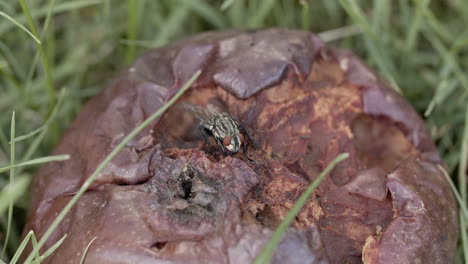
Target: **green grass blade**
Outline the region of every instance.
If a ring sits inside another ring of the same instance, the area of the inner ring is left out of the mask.
[[[456,188],[456,187],[448,174],[444,168],[440,165],[438,165],[438,167],[442,172],[444,176],[448,182],[459,204],[462,213],[466,219],[467,221],[468,219],[468,210],[466,204],[466,203],[462,198]]]
[[[7,61],[12,73],[13,73],[21,79],[19,80],[24,80],[26,75],[25,72],[20,64],[18,60],[13,54],[14,54],[11,48],[10,48],[2,41],[0,41],[0,50],[3,54],[6,60]]]
[[[43,130],[45,130],[55,119],[58,112],[60,108],[63,103],[63,101],[65,94],[65,89],[63,89],[60,94],[59,98],[51,113],[49,117],[46,121],[42,126],[27,134],[21,136],[15,137],[12,142],[11,140],[9,143],[15,142],[19,142],[29,138],[37,134]]]
[[[435,35],[431,32],[427,30],[424,31],[424,36],[429,40],[434,48],[438,51],[440,55],[443,59],[445,63],[451,67],[455,73],[458,80],[459,80],[466,91],[465,94],[467,94],[468,92],[468,79],[466,76],[465,72],[462,70],[458,61],[454,56]]]
[[[110,1],[112,0],[104,0],[103,9],[103,23],[108,23],[106,24],[110,25],[111,17],[111,6]]]
[[[3,215],[5,211],[9,208],[10,201],[14,202],[15,201],[27,191],[29,183],[30,183],[30,178],[28,177],[22,176],[24,177],[19,177],[11,184],[6,185],[1,191],[0,194],[0,215]],[[5,238],[5,245],[7,240]]]
[[[4,256],[7,248],[11,231],[11,225],[13,214],[13,204],[14,202],[13,197],[9,200],[8,205],[8,212],[7,229],[4,241],[4,243],[1,256]],[[9,185],[13,185],[14,178],[15,174],[15,168],[14,170],[15,162],[15,154],[16,150],[15,147],[15,143],[11,144],[10,145],[10,169],[9,167],[10,174],[9,181]],[[11,140],[15,138],[15,129],[16,131],[15,124],[15,112],[13,112],[12,115],[10,129],[10,138]],[[0,208],[0,215],[2,215],[2,211]]]
[[[32,17],[29,11],[29,9],[24,0],[18,0],[25,16],[26,18],[26,20],[31,30],[33,35],[37,38],[39,35],[36,27]],[[40,40],[39,43],[41,43]]]
[[[225,0],[221,6],[220,9],[221,10],[223,11],[227,9],[231,6],[233,5],[236,0]]]
[[[47,90],[49,95],[50,103],[51,105],[55,105],[56,98],[55,97],[54,84],[52,74],[52,70],[51,65],[42,44],[38,45],[39,53],[46,77],[47,83]],[[31,15],[29,9],[24,0],[18,0],[31,30],[36,37],[40,36],[38,34],[37,28]],[[49,10],[47,10],[47,14],[49,14]]]
[[[257,264],[265,264],[269,263],[274,253],[275,249],[280,242],[284,234],[295,218],[307,201],[311,195],[320,183],[333,169],[337,164],[349,157],[349,153],[343,153],[339,155],[332,161],[329,164],[320,174],[309,186],[306,190],[298,199],[294,205],[290,210],[283,221],[280,224],[257,258],[254,263]]]
[[[461,196],[462,200],[466,203],[467,199],[467,173],[468,151],[468,105],[467,103],[466,108],[465,118],[464,125],[463,136],[461,144],[460,157],[458,171],[458,181]]]
[[[28,73],[26,76],[26,80],[24,85],[26,92],[25,97],[26,95],[25,101],[28,102],[31,100],[30,95],[30,88],[33,75],[39,61],[40,55],[40,49],[38,49],[35,54],[32,63],[30,63],[30,67],[29,68]],[[47,9],[44,9],[44,13],[46,16],[45,20],[44,25],[40,34],[41,38],[45,36],[51,20],[52,14],[54,13],[55,1],[56,0],[50,0]]]
[[[182,27],[183,22],[187,19],[190,9],[186,5],[182,5],[179,7],[172,11],[166,21],[166,24],[160,28],[158,33],[154,41],[154,47],[157,47],[167,43]]]
[[[427,7],[423,9],[424,13],[425,19],[434,31],[444,42],[448,43],[452,43],[452,42],[455,37],[449,30],[450,29],[446,27],[442,24],[440,22],[431,11],[431,10]]]
[[[319,33],[318,36],[325,42],[330,42],[350,37],[356,35],[361,34],[362,32],[361,28],[356,25],[351,25],[343,27],[335,29],[334,29]]]
[[[6,136],[4,132],[0,128],[0,141],[1,147],[4,151],[5,152],[6,152],[6,148],[7,150],[9,146],[7,137]]]
[[[41,45],[41,41],[31,32],[18,22],[10,16],[5,13],[1,11],[0,12],[0,16],[6,17],[5,18],[13,23],[28,34],[37,44]]]
[[[151,8],[153,12],[149,20],[150,21],[146,20],[145,23],[151,23],[152,27],[160,28],[165,26],[166,22],[167,13],[165,12],[163,7],[164,5],[163,1],[150,1],[149,4],[150,2],[149,8]]]
[[[205,1],[201,0],[179,0],[180,3],[190,8],[191,9],[201,17],[210,23],[218,29],[222,29],[227,27],[227,24],[223,15],[217,10],[211,6]]]
[[[373,39],[377,38],[372,30],[371,26],[362,10],[361,10],[357,4],[354,0],[339,0],[339,2],[346,12],[356,24],[358,24],[367,35]]]
[[[467,222],[463,216],[461,212],[460,212],[459,216],[460,226],[461,239],[462,243],[462,247],[465,264],[468,263],[468,239],[467,230],[466,226]]]
[[[34,236],[34,232],[32,230],[28,232],[28,233],[23,239],[21,243],[17,249],[14,255],[10,261],[10,264],[16,264],[28,243],[32,236]]]
[[[38,247],[38,242],[36,236],[35,237],[34,232],[32,236],[31,235],[31,240],[32,248],[34,249]],[[38,251],[35,256],[35,259],[39,259],[40,257],[39,251]]]
[[[98,237],[94,237],[88,244],[85,249],[82,255],[82,257],[80,261],[80,264],[84,264],[85,259],[88,251],[91,245],[97,238]]]
[[[449,79],[451,80],[445,79],[440,82],[440,84],[436,87],[436,91],[435,94],[429,104],[424,114],[425,117],[428,117],[432,112],[435,106],[436,106],[443,103],[454,91],[459,83],[457,80]]]
[[[339,0],[340,4],[348,14],[354,21],[354,22],[360,26],[365,36],[366,36],[365,40],[366,46],[371,56],[370,56],[377,65],[377,66],[383,74],[389,81],[395,90],[401,93],[402,92],[394,78],[394,74],[395,70],[388,57],[385,48],[379,48],[378,44],[381,38],[377,36],[376,32],[373,31],[371,26],[364,13],[360,8],[357,3],[353,0]]]
[[[31,159],[31,158],[38,148],[40,144],[46,135],[46,134],[48,130],[48,126],[47,126],[43,129],[42,129],[40,133],[33,141],[29,146],[26,152],[22,158],[21,160],[23,161],[27,161]],[[59,102],[65,98],[65,88],[64,88],[59,98],[59,100],[56,104],[56,108],[58,112],[60,106]],[[55,118],[57,113],[55,113],[55,115],[53,110],[52,113],[49,117],[51,124]],[[20,167],[18,171],[20,172],[22,171],[22,167]]]
[[[34,165],[51,162],[58,161],[64,161],[70,159],[70,155],[57,155],[53,156],[49,156],[38,158],[31,160],[23,162],[8,166],[0,168],[0,173],[16,168],[21,167]],[[10,144],[14,146],[14,143]]]
[[[301,7],[302,5],[301,12],[301,26],[302,30],[307,31],[310,29],[310,16],[309,3],[306,1],[300,1]]]
[[[0,9],[1,7],[4,11],[5,10],[10,13],[13,12],[14,12],[14,8],[13,3],[7,2],[8,1],[3,1],[1,2],[0,3]]]
[[[3,65],[1,65],[4,62],[0,61],[0,72],[0,76],[3,76],[4,79],[9,81],[12,85],[13,86],[19,89],[21,88],[21,86],[18,80],[11,74],[5,71]],[[3,97],[2,100],[4,100],[6,101]]]
[[[52,15],[53,15],[69,11],[76,10],[88,7],[99,4],[100,4],[105,0],[77,0],[73,1],[69,1],[55,6],[52,11]],[[40,8],[33,10],[31,14],[33,18],[41,18],[47,15],[49,11],[47,6],[46,8]],[[4,34],[14,26],[10,24],[2,24],[0,27],[0,35]],[[26,22],[26,16],[20,16],[14,18],[19,24]]]
[[[466,206],[467,198],[467,173],[468,151],[468,105],[466,105],[465,122],[464,130],[461,145],[461,149],[459,165],[458,178],[458,182],[462,201]],[[465,259],[465,263],[468,263],[468,239],[466,221],[460,212],[460,220],[462,244]]]
[[[250,28],[257,28],[261,26],[267,17],[274,6],[274,5],[276,1],[274,0],[262,0],[264,1],[259,1],[260,5],[258,8],[251,8],[252,12],[248,18],[247,19],[247,26]]]
[[[148,40],[133,40],[121,39],[119,42],[124,45],[133,45],[136,47],[140,47],[149,49],[154,48],[155,48],[159,45],[156,45],[154,41]]]
[[[373,24],[372,22],[371,28],[373,32],[381,32],[385,30],[386,31],[388,26],[390,25],[390,14],[392,10],[391,9],[392,5],[389,2],[389,0],[377,0],[379,1],[373,1],[373,14],[372,18]]]
[[[330,23],[333,27],[337,27],[345,23],[343,15],[340,11],[340,7],[338,1],[322,1],[323,5],[323,13],[330,19]],[[304,0],[307,1],[309,0]],[[314,6],[313,4],[312,7]]]
[[[15,252],[20,242],[20,231],[21,223],[17,223],[20,222],[16,220],[18,216],[18,212],[16,210],[13,216],[13,220],[11,224],[11,228],[12,232],[10,233],[9,242],[6,255],[11,258],[11,254]],[[24,199],[27,195],[23,195],[23,196],[18,197],[14,202],[15,207],[22,207],[17,209],[21,210],[24,209],[25,202]],[[2,228],[3,232],[6,231],[7,222],[6,213],[8,211],[5,211],[5,214],[0,217],[0,227]],[[22,190],[25,192],[29,191],[26,185],[26,189]],[[2,188],[6,187],[8,185],[3,185]],[[4,241],[2,240],[1,242],[3,247],[3,245]],[[24,177],[25,176],[21,176],[16,178]],[[0,192],[2,191],[0,188]]]
[[[411,14],[411,10],[409,4],[410,1],[408,0],[399,0],[398,3],[398,9],[400,12],[400,16],[401,22],[405,25],[409,25],[410,23],[410,19],[413,15]]]
[[[459,11],[462,15],[462,17],[466,20],[464,21],[468,21],[468,2],[465,0],[454,0],[453,3],[456,7],[456,11]]]
[[[191,78],[169,101],[149,117],[145,121],[130,132],[109,154],[99,165],[93,173],[83,184],[78,191],[58,215],[41,238],[38,244],[38,248],[33,250],[28,257],[25,262],[27,264],[31,263],[34,254],[36,254],[44,244],[78,200],[81,196],[91,185],[97,176],[118,153],[122,150],[125,145],[153,121],[161,115],[181,97],[184,92],[188,89],[201,73],[199,69]]]
[[[36,260],[32,262],[34,262],[39,264],[40,263],[49,256],[56,250],[58,249],[66,238],[67,236],[67,234],[65,234],[62,238],[53,245],[41,256]]]
[[[26,99],[25,97],[26,102],[29,102],[30,100],[30,91],[32,90],[31,83],[33,81],[33,77],[36,69],[39,62],[40,54],[39,55],[39,50],[36,50],[34,57],[29,67],[27,72],[26,79],[24,82],[24,89],[26,92]]]
[[[138,11],[138,1],[136,0],[128,0],[128,13],[127,32],[127,36],[128,40],[132,41],[137,39],[138,29],[139,19],[138,19],[140,15]],[[127,47],[127,51],[126,58],[127,64],[129,64],[134,60],[136,52],[136,47],[134,44],[130,43]]]
[[[244,0],[235,0],[231,7],[227,10],[226,9],[226,14],[228,18],[229,22],[230,25],[234,28],[241,28],[245,27],[246,19],[245,20],[245,15],[247,12],[245,5],[246,4]]]
[[[49,2],[47,14],[45,20],[40,36],[43,37],[47,31],[48,27],[49,27],[52,16],[53,8],[55,5],[55,0],[49,0]]]
[[[35,139],[32,144],[30,144],[28,149],[26,152],[26,153],[21,160],[24,161],[29,161],[34,153],[35,153],[41,142],[44,138],[48,130],[47,129],[43,129],[40,133]],[[19,167],[18,171],[21,172],[23,167]]]
[[[430,2],[430,0],[417,0],[416,10],[413,18],[412,19],[411,23],[407,32],[407,36],[405,42],[405,48],[404,48],[406,52],[409,52],[413,50],[417,42],[417,40],[418,34],[421,28],[422,22],[423,14]]]
[[[55,4],[55,0],[49,0],[48,8],[44,23],[41,31],[37,37],[43,38],[47,38],[47,43],[49,43],[48,48],[48,53],[45,51],[49,69],[43,68],[49,72],[46,72],[47,85],[49,90],[54,90],[53,80],[48,78],[52,78],[52,72],[54,57],[54,47],[55,33],[54,29],[48,32],[49,25],[52,18],[52,14],[53,8]],[[57,103],[53,100],[56,99],[54,93],[54,97],[51,97],[50,107]],[[37,58],[35,58],[33,70],[37,64]],[[27,99],[30,100],[29,94],[27,94]],[[41,55],[40,50],[39,51],[39,55]],[[45,35],[48,33],[48,36]],[[41,48],[43,48],[42,46],[41,44]]]
[[[465,48],[468,46],[468,37],[464,37],[464,38],[459,39],[455,42],[450,51],[450,52],[454,54],[458,52],[460,49]]]

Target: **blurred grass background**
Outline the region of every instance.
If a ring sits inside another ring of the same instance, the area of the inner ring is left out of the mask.
[[[111,81],[112,77],[146,51],[177,39],[204,31],[237,28],[285,27],[316,32],[330,45],[354,51],[390,81],[425,119],[465,204],[467,196],[466,183],[468,136],[468,26],[468,1],[464,0],[353,0],[157,0],[113,0],[7,0],[0,3],[0,169],[11,164],[28,161],[49,155],[84,103]],[[3,259],[9,261],[21,243],[20,237],[29,201],[29,184],[38,166],[16,168],[0,175],[0,239],[4,245],[7,232],[9,239]],[[456,263],[467,263],[468,243],[464,227]],[[13,110],[15,114],[14,132],[16,136],[29,135],[14,144],[8,144],[11,139]],[[9,213],[9,196],[14,198],[13,215]],[[460,217],[462,226],[466,227],[464,218]],[[8,222],[9,214],[12,218],[10,228]]]

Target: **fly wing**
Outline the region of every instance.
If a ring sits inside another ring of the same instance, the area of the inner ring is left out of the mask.
[[[183,107],[189,112],[191,113],[200,120],[203,121],[208,122],[213,114],[207,109],[201,106],[187,103],[183,103]]]
[[[218,115],[225,111],[223,111],[217,106],[212,104],[208,104],[207,107],[207,111],[212,115]]]
[[[208,111],[212,114],[210,115],[228,115],[238,126],[238,122],[234,115],[233,115],[224,107],[220,107],[216,105],[208,104],[207,107]]]

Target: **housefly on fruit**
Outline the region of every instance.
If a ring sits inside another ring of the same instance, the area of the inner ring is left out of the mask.
[[[250,161],[252,161],[247,155],[247,143],[246,139],[251,143],[253,143],[245,128],[242,127],[233,115],[226,111],[223,111],[215,105],[208,104],[206,108],[198,105],[184,103],[184,108],[200,120],[199,129],[202,136],[206,144],[210,146],[209,137],[214,139],[225,155],[234,155],[242,148],[244,156]]]

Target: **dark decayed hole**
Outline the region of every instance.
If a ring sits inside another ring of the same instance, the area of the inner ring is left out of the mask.
[[[187,200],[187,199],[191,198],[192,182],[191,180],[184,180],[186,181],[182,181],[181,185],[184,193],[183,199]]]
[[[114,180],[114,184],[118,185],[119,186],[137,185],[141,185],[145,184],[151,179],[152,175],[148,174],[145,178],[140,179],[137,181],[133,181],[126,179],[118,179]]]
[[[264,221],[264,215],[260,213],[262,212],[260,211],[256,213],[255,216],[255,217],[257,220],[258,221],[261,223]]]
[[[167,243],[167,241],[157,241],[159,242],[155,242],[151,247],[151,248],[155,248],[159,250],[163,249],[164,247]]]
[[[273,213],[271,208],[267,205],[266,204],[264,208],[259,210],[255,215],[256,220],[262,225],[266,227],[272,228],[276,228],[276,227],[278,224],[278,219],[276,219]]]
[[[208,212],[212,212],[214,209],[211,203],[207,205],[206,204],[205,208]]]

